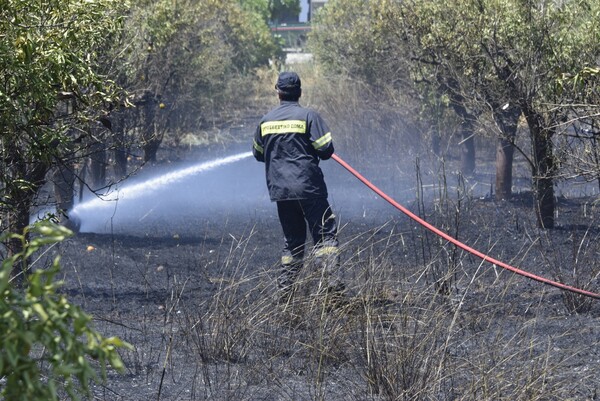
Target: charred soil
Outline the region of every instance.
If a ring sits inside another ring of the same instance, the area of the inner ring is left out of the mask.
[[[211,172],[182,183],[182,193],[172,190],[152,208],[128,212],[127,218],[113,219],[100,230],[80,233],[49,250],[47,259],[60,254],[65,285],[61,289],[95,318],[95,326],[106,335],[116,335],[132,344],[135,350],[122,352],[126,373],[110,372],[107,383],[93,387],[96,400],[533,400],[594,400],[600,398],[600,301],[570,294],[489,265],[434,236],[378,198],[331,161],[323,163],[332,203],[338,217],[346,293],[343,302],[335,303],[315,291],[320,277],[308,259],[293,300],[282,306],[274,288],[282,239],[275,208],[266,198],[262,167],[249,158],[225,168],[232,174],[208,182]],[[380,187],[416,213],[472,247],[531,272],[593,291],[600,291],[599,208],[597,198],[582,196],[559,197],[556,230],[537,229],[526,183],[511,201],[495,201],[487,193],[491,175],[482,173],[470,179],[433,173],[429,183],[405,166],[377,165],[361,167]],[[242,147],[211,151],[210,155],[191,152],[188,156],[200,161],[246,149]],[[393,172],[406,171],[404,178]]]

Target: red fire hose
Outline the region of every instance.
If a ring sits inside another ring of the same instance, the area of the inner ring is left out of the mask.
[[[410,218],[434,233],[464,250],[482,259],[483,261],[488,262],[525,277],[554,287],[596,299],[600,299],[600,294],[588,291],[551,280],[514,267],[508,264],[495,259],[481,252],[474,249],[452,237],[419,217],[398,203],[369,181],[338,156],[333,153],[332,158],[373,191]]]

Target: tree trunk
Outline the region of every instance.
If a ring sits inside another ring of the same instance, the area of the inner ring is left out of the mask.
[[[142,127],[142,145],[144,162],[155,162],[157,153],[158,150],[162,141],[162,136],[157,132],[156,125],[156,109],[158,106],[156,100],[153,98],[143,104],[141,119]]]
[[[524,109],[525,116],[527,120],[532,139],[533,151],[533,161],[532,172],[534,188],[534,195],[535,199],[534,203],[535,211],[539,227],[549,229],[554,228],[554,221],[555,203],[553,179],[554,169],[554,160],[552,139],[553,131],[545,127],[542,123],[542,116],[534,112]]]
[[[127,174],[128,156],[126,139],[125,113],[121,112],[117,112],[112,119],[114,147],[114,174],[117,181],[125,178]]]
[[[154,136],[148,140],[145,141],[143,145],[144,157],[144,162],[148,163],[148,162],[152,163],[156,162],[156,158],[158,150],[162,141],[162,137],[156,137],[155,133]]]
[[[437,130],[431,134],[431,144],[434,155],[439,157],[441,154],[441,137],[440,133]]]
[[[451,106],[457,115],[462,118],[461,137],[462,137],[460,151],[461,171],[464,176],[472,176],[475,171],[476,165],[476,157],[474,127],[474,123],[477,119],[468,109],[465,105],[465,100],[458,89],[461,86],[454,80],[449,80],[440,89],[451,97]]]
[[[54,189],[54,195],[56,202],[57,211],[61,217],[61,223],[67,223],[66,217],[69,210],[71,210],[74,205],[74,192],[75,190],[74,186],[75,180],[74,165],[70,164],[68,165],[63,165],[56,167],[52,175],[52,182]]]
[[[593,122],[591,128],[592,137],[591,141],[592,145],[592,152],[593,158],[595,165],[595,170],[594,174],[595,174],[599,189],[600,189],[600,148],[599,144],[600,134],[597,130]]]
[[[8,215],[8,223],[10,232],[15,233],[22,234],[25,228],[29,225],[31,201],[19,200],[17,205],[9,210]],[[21,259],[20,263],[15,264],[11,273],[11,279],[18,285],[24,282],[26,261]],[[8,258],[23,251],[23,245],[20,239],[16,238],[11,238],[7,244]]]
[[[9,232],[22,234],[24,230],[29,224],[31,207],[39,188],[43,185],[48,168],[45,164],[37,162],[29,171],[28,163],[17,155],[13,154],[14,158],[11,161],[11,179],[8,190],[10,202],[7,215]],[[23,251],[21,241],[17,239],[10,239],[7,245],[8,256],[14,255]],[[15,265],[11,275],[14,279],[17,275],[17,282],[22,282],[24,277],[23,271],[26,261],[23,259],[23,264]],[[20,185],[23,181],[27,185]]]
[[[534,151],[536,160],[534,168],[535,198],[536,196],[536,210],[538,221],[538,225],[543,228],[554,228],[554,220],[555,204],[553,178],[554,163],[553,160],[553,147],[550,134],[541,133],[533,137],[534,147]]]
[[[495,200],[507,200],[511,198],[512,194],[512,169],[514,153],[514,149],[513,142],[503,137],[502,137],[497,140],[496,155],[496,182],[495,186],[496,191],[495,196]]]
[[[473,129],[472,124],[465,122],[463,125],[462,135],[461,160],[461,170],[464,176],[472,176],[475,171],[475,162],[476,158],[475,151],[475,143]]]
[[[92,189],[95,190],[102,188],[106,185],[106,152],[104,144],[96,142],[91,145],[91,152],[89,160],[89,164],[90,168],[89,170],[90,176],[89,184]]]
[[[512,170],[514,154],[514,142],[518,126],[518,121],[521,111],[519,107],[510,107],[506,109],[497,108],[494,114],[494,118],[498,126],[502,132],[498,140],[496,148],[496,200],[506,200],[511,198],[512,194]]]
[[[463,101],[462,97],[455,97],[452,106],[456,114],[462,118],[461,135],[462,139],[460,143],[460,153],[461,171],[464,176],[472,176],[475,171],[476,163],[476,159],[474,127],[473,123],[476,119],[474,117],[461,102]]]

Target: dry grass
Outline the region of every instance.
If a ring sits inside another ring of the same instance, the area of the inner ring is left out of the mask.
[[[123,338],[136,345],[136,350],[123,355],[132,379],[119,386],[112,384],[97,392],[97,400],[132,400],[126,389],[137,383],[140,399],[171,400],[377,400],[594,400],[598,393],[598,304],[559,293],[484,264],[402,219],[360,227],[351,217],[342,226],[342,265],[348,290],[344,303],[336,303],[317,291],[319,276],[308,259],[292,299],[281,304],[274,284],[278,266],[264,259],[266,241],[255,228],[240,236],[223,234],[217,255],[201,253],[191,270],[202,272],[206,286],[200,290],[182,277],[169,276],[160,313],[140,314],[136,323],[126,322]],[[414,211],[460,239],[507,262],[549,270],[552,265],[563,278],[594,288],[599,276],[597,230],[590,229],[581,236],[572,235],[568,256],[559,253],[565,236],[543,237],[523,210],[508,204],[481,203],[473,192],[476,183],[459,176],[456,180],[445,160],[423,153],[421,138],[409,130],[395,104],[381,104],[358,83],[323,76],[310,65],[298,66],[304,88],[303,104],[322,111],[335,134],[336,148],[364,170],[373,172],[392,189],[392,194],[409,198]],[[252,88],[255,102],[265,107],[277,101],[271,97],[277,71],[268,70],[261,72]],[[598,210],[586,210],[591,227],[598,223]],[[115,376],[110,379],[122,384],[123,379]]]
[[[308,261],[294,297],[285,304],[278,303],[271,270],[259,272],[244,262],[253,259],[247,246],[255,233],[234,243],[222,263],[220,274],[210,278],[217,288],[213,296],[190,294],[183,283],[172,283],[172,296],[166,306],[161,349],[148,350],[160,364],[152,375],[160,378],[159,389],[168,382],[185,381],[195,392],[188,399],[287,400],[564,400],[577,388],[577,394],[593,394],[597,370],[573,371],[574,356],[588,349],[588,345],[573,344],[570,349],[563,349],[577,334],[573,327],[556,325],[560,319],[542,313],[544,297],[515,298],[512,280],[498,282],[491,288],[482,290],[476,282],[486,277],[455,273],[451,294],[441,294],[435,283],[427,284],[421,275],[428,266],[400,266],[389,249],[418,239],[400,240],[400,233],[364,232],[349,239],[346,251],[351,253],[342,266],[348,275],[349,293],[343,304],[333,304],[327,296],[316,293],[319,277]],[[567,371],[577,372],[579,384],[575,385]],[[170,395],[160,399],[181,399]]]
[[[362,232],[343,227],[343,269],[349,292],[344,302],[335,304],[317,291],[320,276],[308,259],[292,299],[282,305],[275,290],[276,265],[255,264],[262,258],[256,254],[261,234],[253,228],[241,238],[223,237],[216,266],[206,270],[206,280],[214,287],[211,294],[197,292],[173,276],[161,323],[151,316],[146,317],[144,341],[124,360],[159,391],[152,394],[159,400],[433,400],[594,400],[599,370],[586,356],[597,346],[597,304],[575,316],[567,313],[571,310],[556,304],[556,292],[550,292],[479,262],[440,243],[421,230],[401,228],[391,222]],[[473,201],[450,196],[438,200],[434,208],[424,206],[422,212],[444,225],[465,218]],[[472,240],[494,252],[499,245],[486,237],[494,228],[482,218],[472,223],[482,231]],[[538,258],[536,248],[541,241],[540,236],[516,252],[513,262],[524,262]],[[596,252],[592,244],[581,240],[577,242],[580,255]],[[448,285],[442,289],[439,284],[442,278]]]

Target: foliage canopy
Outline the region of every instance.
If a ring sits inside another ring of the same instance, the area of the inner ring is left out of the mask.
[[[20,0],[2,0],[0,7],[0,161],[1,207],[9,213],[8,223],[14,231],[21,232],[28,223],[27,213],[37,190],[43,183],[47,172],[54,166],[65,162],[72,154],[72,145],[76,142],[80,143],[87,134],[82,128],[105,113],[106,107],[118,97],[117,88],[105,72],[107,50],[122,27],[125,3],[117,0],[54,0],[39,2]]]
[[[9,235],[23,243],[23,251],[3,260],[0,272],[0,347],[0,376],[7,381],[0,389],[0,394],[8,401],[56,401],[63,390],[75,401],[82,395],[90,395],[89,381],[98,379],[97,368],[101,373],[101,377],[105,379],[108,364],[118,371],[123,370],[123,364],[118,353],[118,348],[130,346],[117,338],[103,336],[92,327],[92,319],[77,306],[70,303],[65,296],[56,292],[60,284],[55,279],[60,270],[58,257],[49,269],[39,269],[29,275],[24,290],[14,287],[9,281],[13,268],[20,262],[25,261],[44,246],[59,242],[73,234],[68,229],[49,222],[41,222],[29,228],[22,234]],[[35,237],[30,241],[26,240],[30,231]],[[6,235],[0,239],[5,240]]]
[[[552,227],[554,208],[553,179],[561,174],[557,168],[567,164],[555,158],[556,134],[564,134],[582,124],[597,126],[597,114],[590,111],[589,95],[597,92],[593,85],[598,83],[593,74],[600,56],[600,28],[597,23],[600,13],[600,4],[590,1],[506,1],[484,0],[457,2],[438,0],[419,0],[407,2],[383,1],[367,1],[357,4],[349,0],[331,0],[320,15],[310,40],[316,57],[328,66],[358,78],[377,88],[391,88],[411,95],[411,102],[424,105],[416,118],[425,118],[445,102],[460,118],[466,128],[477,122],[484,127],[487,121],[513,119],[522,113],[530,132],[531,151],[524,151],[531,166],[538,219],[542,227]],[[491,128],[501,138],[511,138],[507,133]],[[467,144],[472,135],[464,131],[462,143]],[[581,91],[584,80],[586,91]],[[595,174],[600,178],[600,167]]]

